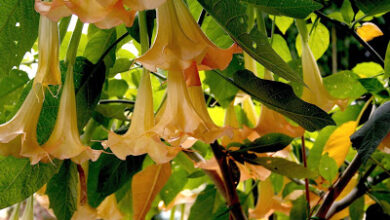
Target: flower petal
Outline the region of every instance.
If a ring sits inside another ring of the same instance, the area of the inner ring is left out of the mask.
[[[56,22],[60,20],[61,18],[70,16],[72,14],[71,10],[66,7],[63,0],[54,0],[50,2],[39,0],[35,0],[35,10],[42,15],[43,15]]]

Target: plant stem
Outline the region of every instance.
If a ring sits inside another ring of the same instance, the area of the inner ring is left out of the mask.
[[[308,178],[305,178],[305,190],[307,205],[307,216],[311,217],[310,216],[310,196],[309,183]],[[304,165],[305,168],[307,168],[307,159],[306,155],[305,140],[304,135],[302,135],[301,138],[302,145],[301,150],[302,154],[302,158]]]
[[[125,104],[134,105],[135,103],[134,101],[128,100],[101,100],[100,99],[99,104],[105,104],[118,103]]]
[[[332,72],[334,75],[337,71],[338,67],[337,50],[337,38],[336,29],[333,25],[331,30],[332,36]]]
[[[233,181],[233,177],[230,168],[228,167],[227,160],[227,155],[222,151],[222,147],[216,142],[215,142],[211,144],[211,146],[212,150],[217,161],[222,174],[226,190],[227,190],[227,198],[228,198],[227,202],[230,209],[230,213],[234,220],[245,220],[247,219],[244,213],[243,212],[237,193],[236,188]]]
[[[334,24],[344,31],[350,34],[364,46],[374,57],[382,66],[383,68],[384,64],[384,60],[378,52],[374,49],[365,41],[355,32],[353,28],[350,27],[346,24],[331,18],[330,18],[321,12],[319,11],[315,11],[315,14],[319,17]]]
[[[80,188],[80,205],[82,205],[86,204],[87,200],[87,193],[86,178],[84,170],[81,165],[77,164],[77,169],[79,174]]]
[[[315,216],[315,217],[323,219],[327,219],[328,217],[328,212],[334,202],[358,170],[362,163],[362,156],[358,153],[353,160],[346,169],[341,176],[330,189],[328,193],[326,195],[324,199],[324,201],[318,210]]]
[[[76,59],[77,53],[78,48],[82,33],[82,31],[84,24],[78,19],[70,41],[69,44],[65,58],[65,62],[69,70],[69,67],[73,67],[75,63]]]

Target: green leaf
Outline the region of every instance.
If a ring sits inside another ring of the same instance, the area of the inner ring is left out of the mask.
[[[356,74],[351,71],[342,71],[324,78],[323,80],[325,87],[332,97],[343,99],[348,98],[355,99],[367,92],[367,91],[358,80],[359,78]]]
[[[369,16],[385,12],[390,11],[390,1],[388,0],[355,0],[355,3],[359,9],[363,11],[365,14],[365,15]]]
[[[217,192],[217,191],[214,185],[207,185],[205,189],[198,195],[195,202],[192,206],[190,212],[188,220],[211,220],[216,200]]]
[[[65,160],[62,165],[59,172],[51,179],[47,185],[46,193],[49,197],[50,203],[50,207],[54,212],[58,220],[70,220],[77,208],[77,201],[78,193],[77,189],[78,179],[78,175],[77,166],[69,160]]]
[[[31,49],[37,38],[38,32],[39,16],[34,9],[34,1],[10,0],[0,0],[0,58],[0,77],[5,76],[15,66],[19,66],[19,65],[23,58],[25,53]]]
[[[283,16],[277,16],[275,20],[275,24],[279,29],[282,33],[283,35],[286,34],[287,31],[294,21],[294,19],[289,17]]]
[[[210,89],[211,94],[213,94],[215,98],[221,105],[221,106],[226,107],[233,101],[238,91],[238,90],[235,86],[224,80],[221,80],[221,76],[218,75],[211,71],[206,71],[205,73],[206,77],[204,81],[204,83],[208,85]],[[234,72],[235,72],[244,68],[243,63],[239,56],[238,55],[234,55],[232,60],[230,64],[225,70],[221,71],[222,74],[227,77],[232,77]]]
[[[357,64],[352,70],[353,72],[357,74],[361,77],[373,77],[381,73],[383,73],[384,70],[383,70],[382,66],[377,63],[373,62],[364,62]]]
[[[324,178],[330,182],[337,176],[338,172],[338,166],[336,162],[333,158],[329,157],[328,154],[326,154],[322,156],[322,157],[319,164],[319,174]]]
[[[145,156],[128,156],[125,161],[118,159],[115,155],[107,154],[102,154],[99,159],[95,162],[90,162],[89,165],[88,177],[87,186],[88,202],[92,207],[96,207],[103,201],[105,197],[115,192],[128,181],[132,178],[133,175],[139,171],[142,167],[142,162]],[[95,149],[99,147],[100,143],[96,143],[93,147]]]
[[[329,46],[330,40],[330,36],[329,31],[323,24],[319,22],[315,27],[309,38],[309,45],[312,52],[316,60],[317,60],[322,57],[324,53],[325,53]],[[302,52],[302,46],[301,35],[297,35],[299,36],[296,39],[296,48],[298,52],[299,56],[301,56]],[[307,24],[307,30],[311,30],[312,26],[312,24]]]
[[[377,147],[390,131],[390,102],[386,102],[380,106],[363,126],[350,137],[353,146],[358,152],[362,157],[363,164],[370,157]]]
[[[278,133],[270,133],[272,134],[267,134],[263,136],[248,144],[246,144],[239,149],[238,152],[242,152],[251,151],[258,153],[260,153],[275,152],[283,149],[289,145],[293,139],[293,138],[290,137],[286,135]]]
[[[10,206],[16,203],[24,200],[40,189],[43,185],[47,183],[58,170],[60,166],[60,161],[54,161],[54,163],[48,164],[42,163],[32,166],[29,159],[18,159],[11,157],[0,157],[0,173],[2,174],[0,177],[0,209]]]
[[[264,0],[242,0],[245,2],[252,3],[258,7],[262,10],[270,14],[279,15],[283,15],[295,18],[302,18],[300,19],[306,18],[309,14],[318,9],[322,8],[322,5],[312,0],[280,0],[276,1]]]
[[[290,182],[286,184],[282,192],[282,197],[284,198],[296,190],[304,190],[305,188],[305,186],[301,185],[299,185],[293,182]]]
[[[84,57],[85,57],[93,63],[96,64],[105,51],[115,42],[116,38],[116,32],[115,28],[111,28],[113,29],[103,30],[99,29],[95,31],[93,31],[86,46],[84,53]],[[111,67],[114,65],[115,61],[115,53],[116,47],[114,47],[108,54],[104,59],[104,61],[107,67]],[[92,26],[90,25],[90,27],[94,27]]]
[[[124,121],[129,121],[129,120],[125,115],[125,111],[128,110],[132,110],[133,106],[133,104],[115,103],[112,103],[108,104],[100,104],[96,106],[95,111],[100,114],[104,116],[104,117],[118,119]],[[95,114],[94,117],[96,116]]]
[[[110,79],[108,83],[108,93],[109,97],[111,97],[115,96],[119,98],[123,97],[128,89],[129,87],[126,81],[122,79]]]
[[[320,131],[313,146],[310,150],[308,157],[308,161],[307,159],[309,169],[314,170],[312,171],[317,171],[319,167],[321,158],[322,158],[322,153],[325,145],[330,136],[337,127],[335,126],[328,126]]]
[[[384,90],[385,90],[385,88],[381,82],[376,78],[362,78],[364,79],[359,79],[359,81],[366,90],[371,93],[376,94]]]
[[[4,121],[6,118],[8,114],[6,114],[7,112],[7,105],[12,106],[14,106],[20,95],[27,82],[29,81],[28,74],[23,71],[17,70],[15,69],[10,72],[9,76],[5,76],[5,77],[0,79],[0,121]]]
[[[274,34],[273,37],[272,43],[272,47],[282,58],[285,62],[290,62],[292,59],[292,57],[288,46],[286,41],[282,36],[278,34]]]
[[[304,194],[297,199],[292,202],[293,203],[293,207],[291,208],[290,215],[290,220],[300,220],[307,219],[307,202]]]
[[[167,205],[174,200],[178,193],[180,193],[183,189],[187,182],[188,174],[181,166],[176,166],[172,167],[172,174],[169,178],[167,183],[164,186],[160,192],[161,199],[163,200],[165,205]]]
[[[115,76],[116,74],[128,71],[130,68],[133,61],[126,58],[120,58],[116,60],[114,66],[109,70],[109,74],[108,77],[110,78]]]
[[[298,74],[293,71],[271,47],[268,41],[268,37],[255,29],[251,33],[247,33],[246,14],[246,7],[241,4],[239,0],[225,0],[219,4],[215,4],[215,1],[209,0],[198,0],[208,13],[214,17],[214,18],[230,36],[232,39],[240,45],[242,49],[246,51],[249,55],[255,59],[265,67],[274,73],[290,81],[297,82],[303,84],[303,81]]]
[[[340,10],[341,10],[341,12],[343,19],[347,24],[351,24],[351,23],[353,20],[355,15],[350,1],[348,0],[344,0]]]
[[[265,80],[256,77],[254,74],[247,70],[237,71],[233,76],[233,82],[241,89],[252,96],[252,97],[261,102],[267,107],[280,113],[293,120],[303,127],[307,130],[312,131],[318,130],[328,125],[332,125],[335,123],[328,114],[316,106],[299,99],[294,93],[291,86],[280,82]]]
[[[351,204],[349,208],[350,218],[352,220],[362,220],[364,216],[364,206],[365,208],[364,196],[361,196],[361,197],[357,199]]]
[[[390,41],[389,44],[388,44],[385,56],[385,64],[384,64],[385,78],[386,78],[390,77]]]
[[[316,175],[316,173],[294,162],[292,162],[282,158],[272,157],[259,157],[255,159],[245,158],[245,162],[246,161],[253,164],[260,165],[271,171],[284,176],[291,178],[299,178],[297,179],[306,178],[314,178]]]

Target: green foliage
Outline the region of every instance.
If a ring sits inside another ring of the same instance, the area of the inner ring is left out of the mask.
[[[338,172],[338,166],[336,162],[333,158],[329,157],[328,154],[326,154],[322,156],[319,164],[319,174],[323,177],[330,182],[337,176]]]
[[[267,107],[280,113],[290,118],[306,129],[310,131],[318,130],[328,125],[334,124],[334,122],[328,114],[316,106],[303,101],[294,95],[292,88],[288,85],[283,83],[261,79],[256,77],[250,71],[245,70],[239,71],[234,74],[233,79],[234,83],[241,89],[252,96],[255,99],[261,102]]]
[[[352,146],[355,148],[362,157],[363,162],[367,161],[368,159],[378,146],[380,143],[390,131],[390,102],[386,102],[379,107],[374,113],[371,117],[364,125],[364,126],[354,133],[351,137]]]
[[[246,2],[254,4],[262,10],[268,13],[278,15],[283,15],[296,18],[301,18],[301,19],[305,18],[312,12],[321,8],[323,6],[322,5],[315,1],[311,0],[282,0],[278,1],[260,0],[243,0]]]
[[[77,208],[77,200],[78,194],[77,190],[78,178],[78,173],[76,165],[69,160],[65,160],[62,165],[58,173],[51,178],[47,185],[46,193],[49,197],[50,204],[50,208],[52,208],[58,220],[70,220]]]
[[[309,39],[309,45],[312,52],[316,60],[317,60],[322,57],[324,53],[325,53],[329,46],[330,40],[330,36],[329,31],[321,22],[317,23],[312,32]],[[301,55],[302,47],[301,35],[297,35],[299,36],[296,39],[296,48],[298,52],[299,55]],[[313,25],[314,24],[307,24],[307,30],[311,30]]]
[[[198,195],[196,200],[190,211],[189,220],[205,220],[212,219],[213,212],[215,208],[215,204],[217,199],[217,191],[214,185],[207,185],[207,187]]]
[[[107,30],[102,30],[95,28],[98,30],[94,30],[93,25],[90,25],[88,36],[89,39],[85,49],[83,57],[84,56],[85,57],[93,63],[96,64],[105,51],[111,46],[116,39],[117,37],[115,28],[114,28]],[[104,62],[107,67],[111,67],[114,65],[115,61],[115,46],[104,59]]]
[[[40,189],[43,185],[47,183],[58,170],[61,164],[58,160],[50,164],[40,163],[36,165],[30,165],[30,160],[26,159],[19,159],[12,157],[0,157],[0,209],[10,206],[16,203],[24,200]]]
[[[348,98],[355,99],[367,92],[367,91],[363,85],[359,82],[359,78],[356,74],[351,71],[342,71],[335,74],[333,74],[327,77],[323,80],[325,87],[333,97],[343,99]]]
[[[9,74],[9,72],[14,66],[18,66],[22,60],[25,53],[30,50],[36,40],[38,33],[38,26],[39,16],[34,10],[34,1],[6,0],[1,0],[0,3],[0,57],[0,77],[3,77]]]
[[[366,16],[374,15],[385,12],[390,11],[390,1],[388,0],[354,0],[358,8],[364,12]]]
[[[275,152],[283,149],[289,145],[293,139],[293,138],[290,137],[286,135],[278,133],[270,133],[272,134],[267,134],[261,137],[250,143],[244,145],[240,147],[241,148],[235,152],[243,152],[250,151],[258,153],[260,153]]]
[[[349,211],[351,220],[362,220],[364,216],[364,210],[365,202],[365,198],[362,196],[353,202],[349,208]]]
[[[228,0],[224,1],[224,4],[213,4],[213,1],[207,0],[198,0],[201,4],[214,18],[232,38],[236,42],[250,55],[260,63],[276,74],[290,81],[302,83],[302,79],[289,67],[271,47],[266,36],[255,29],[249,33],[247,33],[246,18],[245,14],[246,8],[240,4],[238,0]],[[227,24],[226,21],[230,21]]]

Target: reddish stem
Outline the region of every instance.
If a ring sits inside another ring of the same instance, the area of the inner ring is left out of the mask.
[[[305,189],[307,204],[307,212],[309,216],[310,214],[310,199],[309,182],[307,178],[305,178]],[[302,158],[304,165],[305,168],[307,168],[307,159],[306,154],[305,141],[304,136],[301,136],[302,146],[301,150],[302,152]],[[309,217],[310,219],[310,216]]]
[[[86,179],[84,170],[81,165],[77,164],[77,169],[79,174],[80,186],[80,205],[85,205],[87,201],[87,192]]]

